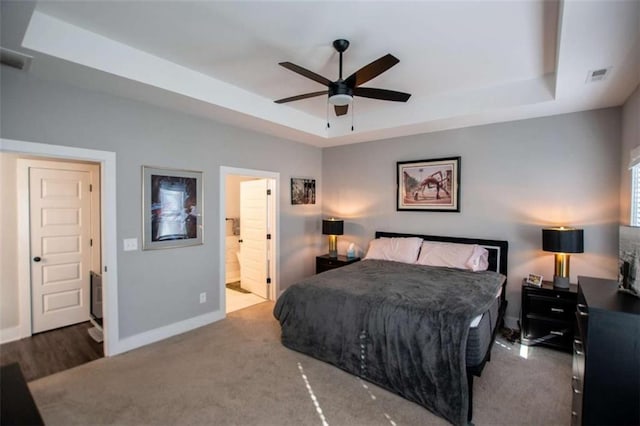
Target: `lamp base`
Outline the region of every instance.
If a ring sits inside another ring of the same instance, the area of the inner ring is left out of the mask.
[[[554,288],[561,289],[568,289],[570,288],[569,277],[565,277],[559,276],[556,275],[553,282]]]
[[[337,236],[335,235],[329,235],[329,257],[332,258],[337,258],[338,254],[337,249]]]

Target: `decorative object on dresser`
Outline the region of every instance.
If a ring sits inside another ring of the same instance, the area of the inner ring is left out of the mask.
[[[570,270],[570,253],[581,253],[584,251],[583,244],[583,230],[565,227],[558,227],[554,228],[542,229],[542,247],[544,251],[555,252],[555,261],[554,278],[553,283],[556,288],[561,288],[565,289],[569,288]]]
[[[538,287],[541,287],[543,280],[543,276],[541,275],[530,273],[526,279],[526,283],[532,285],[534,285]]]
[[[347,258],[352,259],[356,257],[355,243],[350,243],[347,250]]]
[[[617,291],[618,284],[617,280],[611,280],[579,276],[578,281],[578,301],[576,315],[578,327],[574,344],[572,389],[573,393],[572,412],[572,425],[640,425],[640,299]]]
[[[327,254],[319,256],[316,257],[316,274],[329,270],[339,268],[350,264],[359,261],[361,257],[356,257],[350,258],[345,256],[339,255],[336,257],[331,257]]]
[[[460,212],[460,167],[461,157],[446,158],[412,161],[397,162],[397,189],[396,202],[398,211],[415,211]]]
[[[344,231],[344,221],[333,218],[329,218],[331,219],[323,220],[322,227],[322,233],[329,236],[329,257],[337,258],[337,235],[343,235]]]
[[[556,287],[550,282],[543,280],[540,287],[528,284],[525,278],[522,285],[521,322],[521,342],[526,345],[541,345],[571,351],[571,344],[574,334],[574,315],[576,307],[577,293],[577,285],[572,285],[567,289],[561,289]]]

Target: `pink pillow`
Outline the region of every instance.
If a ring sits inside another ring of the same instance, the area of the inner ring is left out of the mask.
[[[484,248],[478,245],[450,243],[423,241],[419,256],[416,263],[421,265],[449,267],[474,271],[481,271],[488,269],[488,251]]]
[[[371,240],[365,259],[374,259],[387,260],[406,263],[415,263],[423,240],[417,237],[399,238],[382,238]]]

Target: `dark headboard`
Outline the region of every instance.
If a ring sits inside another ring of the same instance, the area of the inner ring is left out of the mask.
[[[477,244],[487,249],[489,253],[488,256],[489,270],[496,271],[507,276],[507,268],[508,242],[501,240],[489,240],[485,239],[439,236],[413,234],[395,233],[391,232],[377,231],[375,234],[375,238],[385,237],[390,238],[395,238],[418,237],[428,241],[457,243],[464,244]]]

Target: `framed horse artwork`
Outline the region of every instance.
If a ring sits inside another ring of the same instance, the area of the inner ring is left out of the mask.
[[[450,157],[426,160],[397,162],[397,211],[421,211],[460,212],[460,167],[461,157]]]

